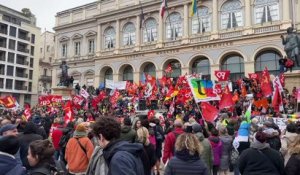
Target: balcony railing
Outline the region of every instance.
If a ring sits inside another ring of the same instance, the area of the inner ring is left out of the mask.
[[[22,90],[27,91],[27,86],[17,86],[16,84],[15,89],[16,90]]]
[[[178,46],[181,44],[181,40],[176,40],[174,41],[169,41],[165,42],[165,47]]]
[[[52,80],[52,76],[41,75],[41,76],[39,80],[43,82],[51,82]]]
[[[24,78],[28,78],[28,74],[20,73],[16,72],[16,77]]]
[[[242,36],[243,32],[244,31],[235,31],[231,32],[221,33],[220,36],[221,39],[232,38]]]
[[[24,53],[29,53],[29,49],[18,48],[17,50]]]
[[[23,65],[28,66],[29,64],[29,62],[27,61],[19,60],[17,59],[16,63],[20,65]]]
[[[280,29],[280,25],[274,25],[272,26],[267,26],[256,28],[254,30],[255,35],[256,34],[265,33],[277,31],[281,30]]]
[[[210,36],[199,36],[191,39],[191,43],[197,43],[205,41],[208,41],[210,38]]]
[[[156,48],[156,44],[154,43],[155,44],[150,43],[152,44],[146,44],[142,46],[141,47],[142,50],[152,50]]]

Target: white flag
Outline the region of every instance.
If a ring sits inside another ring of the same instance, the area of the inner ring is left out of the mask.
[[[85,90],[82,88],[81,87],[80,94],[80,95],[86,99],[89,97],[89,93]]]

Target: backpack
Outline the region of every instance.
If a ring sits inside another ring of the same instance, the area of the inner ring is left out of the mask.
[[[70,138],[70,136],[68,132],[67,134],[63,135],[60,140],[59,143],[60,148],[66,148],[66,146]]]
[[[239,153],[238,150],[233,147],[231,151],[230,158],[230,162],[232,165],[236,165],[238,162],[239,157]]]

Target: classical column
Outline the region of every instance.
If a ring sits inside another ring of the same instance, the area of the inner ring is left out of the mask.
[[[52,88],[56,87],[58,82],[57,79],[57,73],[58,73],[56,68],[54,67],[53,66],[52,73],[52,87],[50,88]]]
[[[181,67],[181,75],[189,74],[189,67]]]
[[[247,0],[245,2],[245,27],[247,28],[251,27],[251,21],[252,17],[251,12],[251,4],[250,0],[247,1]]]
[[[290,7],[289,3],[290,5],[290,0],[283,0],[282,3],[282,8],[283,18],[283,22],[286,22],[290,20],[290,8],[288,7]]]
[[[255,72],[255,62],[253,61],[246,61],[248,62],[244,62],[244,74],[247,78],[248,76],[248,74],[251,73]]]
[[[161,48],[163,44],[164,29],[163,20],[164,20],[159,14],[159,18],[158,31],[158,43],[156,47],[159,48]]]
[[[115,49],[118,50],[120,47],[120,23],[119,19],[117,20],[116,21],[116,45]]]
[[[213,81],[217,81],[218,79],[217,80],[216,76],[214,76],[214,72],[218,70],[220,70],[220,65],[218,64],[213,64],[212,66],[211,64],[210,73],[212,82]]]
[[[113,75],[113,81],[121,81],[120,76],[120,74],[118,73],[114,74]]]
[[[140,77],[140,72],[134,72],[133,75],[133,80],[135,83],[139,83]]]
[[[218,31],[218,5],[217,0],[213,0],[212,9],[213,10],[212,15],[212,20],[213,18],[212,23],[212,31],[213,33],[217,33]]]
[[[97,49],[96,52],[99,57],[100,53],[100,52],[102,48],[102,35],[101,24],[98,24],[97,29],[97,36],[96,43],[97,41],[96,45]]]
[[[140,19],[140,15],[137,15],[136,20],[137,20],[136,23],[136,47],[139,47],[141,44],[141,30],[140,26],[141,20]]]
[[[183,23],[184,27],[184,31],[183,38],[188,38],[189,28],[188,29],[189,24],[188,26],[189,11],[188,8],[188,4],[184,4],[184,19]]]

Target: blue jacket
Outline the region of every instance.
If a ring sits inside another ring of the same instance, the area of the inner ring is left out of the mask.
[[[108,175],[144,175],[143,163],[140,158],[144,151],[143,149],[143,145],[142,144],[134,143],[129,143],[125,141],[113,141],[112,143],[111,141],[103,151],[103,155],[107,164],[109,168]]]
[[[25,173],[25,168],[24,168],[19,164],[18,163],[16,159],[4,154],[0,153],[0,174],[3,175],[24,175]]]

